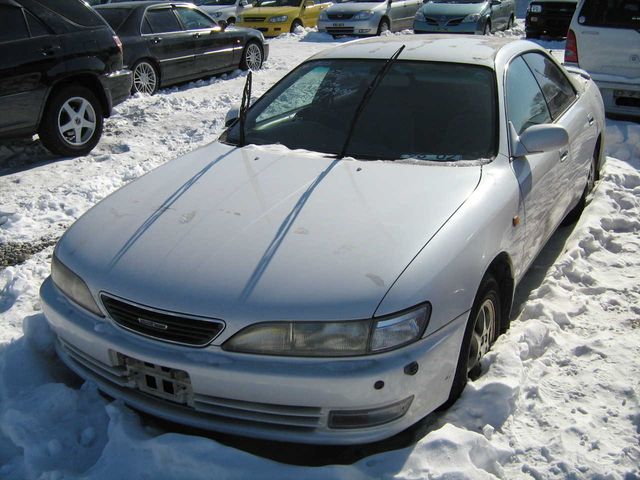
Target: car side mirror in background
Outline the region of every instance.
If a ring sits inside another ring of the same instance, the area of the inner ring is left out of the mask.
[[[227,113],[225,119],[225,128],[228,127],[239,118],[239,114],[240,110],[239,106],[235,106],[230,109]]]
[[[550,124],[546,124],[534,125],[528,128],[520,135],[518,135],[512,123],[509,121],[509,125],[511,140],[511,154],[515,157],[520,157],[529,154],[547,152],[558,150],[567,146],[569,142],[569,136],[567,130],[562,126]]]

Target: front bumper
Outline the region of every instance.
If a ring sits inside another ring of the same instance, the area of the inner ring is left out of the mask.
[[[107,98],[108,108],[108,114],[110,114],[112,107],[124,101],[130,96],[133,79],[132,71],[125,69],[117,71],[99,77]]]
[[[262,22],[248,22],[238,21],[236,24],[237,27],[249,28],[260,31],[264,37],[275,37],[280,35],[284,33],[289,33],[292,25],[292,21],[289,21],[280,23]]]
[[[600,90],[604,104],[606,113],[640,118],[640,83],[634,82],[617,81],[610,76],[602,75],[590,72],[592,78]]]
[[[414,20],[414,24],[413,29],[416,34],[425,33],[449,33],[472,34],[483,34],[484,22],[474,22],[460,23],[456,25],[449,25],[435,24],[425,21]]]
[[[327,33],[333,35],[377,35],[380,18],[375,15],[368,20],[353,20],[349,19],[345,20],[320,20],[318,23],[318,31]]]
[[[101,390],[139,410],[179,423],[226,433],[273,440],[319,444],[347,444],[371,442],[392,436],[413,424],[443,403],[448,398],[467,315],[462,315],[429,337],[401,349],[377,355],[346,358],[289,358],[231,353],[214,346],[199,349],[170,344],[146,338],[122,329],[109,320],[92,315],[71,303],[48,278],[41,287],[40,295],[46,317],[56,336],[56,347],[62,361],[84,379],[94,382]],[[187,403],[179,404],[144,393],[137,389],[117,359],[122,355],[155,365],[187,372],[192,390]],[[390,405],[410,397],[414,398],[404,416],[385,424],[362,428],[329,428],[329,417],[332,412],[368,410]],[[413,362],[418,362],[418,372],[405,373],[405,367]],[[384,381],[384,387],[376,389],[374,383]]]

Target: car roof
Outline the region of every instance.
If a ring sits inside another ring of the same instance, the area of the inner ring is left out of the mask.
[[[388,59],[404,44],[405,48],[398,59],[405,60],[417,60],[475,64],[493,68],[496,56],[501,49],[507,45],[512,49],[517,44],[522,43],[521,49],[531,50],[534,45],[530,42],[521,42],[515,41],[511,38],[505,38],[490,36],[460,35],[429,35],[393,35],[353,41],[319,53],[313,56],[314,60],[320,59],[343,58]]]

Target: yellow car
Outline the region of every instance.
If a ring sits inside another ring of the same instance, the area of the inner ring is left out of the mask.
[[[256,2],[254,8],[247,9],[237,20],[236,26],[252,28],[261,31],[265,37],[273,37],[285,33],[293,32],[298,26],[309,27],[316,26],[320,12],[330,6],[331,2],[320,0],[264,0]]]

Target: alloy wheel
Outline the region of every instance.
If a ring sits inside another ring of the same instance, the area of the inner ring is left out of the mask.
[[[260,69],[262,65],[262,52],[259,46],[254,43],[252,43],[247,46],[245,53],[245,61],[247,66],[250,70],[255,71]]]
[[[479,363],[481,358],[488,352],[496,336],[496,310],[494,302],[492,298],[487,298],[481,306],[476,317],[471,339],[467,368],[467,372],[471,372]]]
[[[92,105],[87,99],[80,97],[72,97],[64,102],[58,113],[57,124],[60,135],[67,143],[73,146],[82,146],[91,140],[96,129],[96,113]]]
[[[154,67],[146,62],[140,62],[135,66],[134,72],[133,87],[136,92],[152,95],[155,92],[157,84],[157,76]]]

